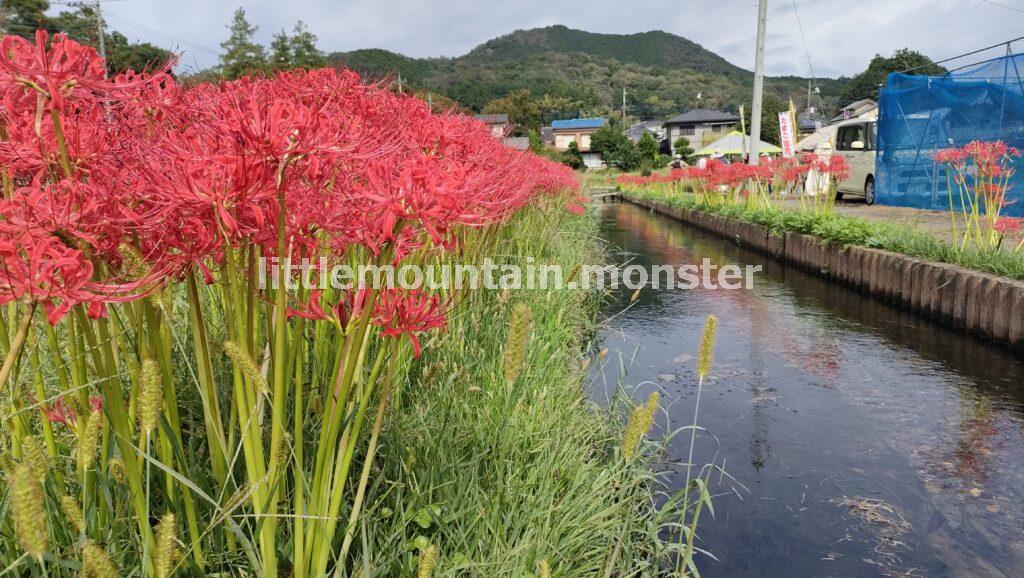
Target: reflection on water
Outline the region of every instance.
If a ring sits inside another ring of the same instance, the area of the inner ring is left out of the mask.
[[[713,434],[699,437],[700,463],[725,459],[727,471],[749,490],[717,498],[714,519],[700,525],[702,544],[721,561],[702,560],[703,576],[1023,576],[1024,568],[1024,361],[1014,354],[747,251],[631,205],[611,204],[601,207],[604,235],[620,260],[642,265],[698,263],[706,257],[716,264],[763,265],[752,290],[643,290],[633,308],[611,319],[602,332],[602,346],[628,357],[640,349],[625,381],[639,400],[656,387],[665,394],[672,429],[688,423],[695,391],[694,354],[704,318],[711,313],[720,318],[714,371],[701,405],[701,422]],[[605,309],[610,316],[623,310],[633,292],[623,289]],[[669,458],[685,462],[687,445],[680,437]],[[615,383],[596,384],[594,396],[603,396]],[[728,479],[717,490],[731,492]]]

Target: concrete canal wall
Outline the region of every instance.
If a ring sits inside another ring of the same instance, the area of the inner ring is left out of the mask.
[[[782,237],[772,235],[765,226],[694,210],[683,210],[661,203],[619,195],[622,199],[724,238],[737,244],[799,267],[915,312],[949,326],[967,331],[1024,351],[1024,282],[1000,277],[949,264],[931,262],[892,252],[856,246],[846,248],[824,244],[817,237],[791,232]]]

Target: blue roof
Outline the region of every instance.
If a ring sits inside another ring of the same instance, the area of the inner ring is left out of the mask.
[[[569,129],[584,129],[599,128],[605,125],[605,118],[584,118],[582,119],[559,120],[552,121],[551,126],[552,130]]]

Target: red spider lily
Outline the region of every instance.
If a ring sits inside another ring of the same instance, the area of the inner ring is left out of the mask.
[[[394,337],[405,335],[409,336],[414,348],[414,356],[419,357],[421,352],[421,345],[417,335],[435,328],[444,328],[446,323],[445,316],[446,306],[437,295],[430,295],[419,290],[389,289],[382,291],[374,309],[372,323],[382,328],[381,334]]]
[[[948,148],[937,151],[932,158],[937,163],[942,163],[958,165],[963,165],[966,161],[969,155],[964,149],[956,148]]]
[[[63,397],[58,397],[51,405],[44,406],[43,413],[47,420],[52,423],[59,423],[73,427],[77,424],[77,415],[74,409],[64,402]],[[89,396],[89,406],[92,411],[98,411],[102,410],[103,404],[103,400],[101,396]]]
[[[1024,227],[1024,223],[1022,223],[1022,219],[1009,217],[1001,217],[994,224],[994,228],[999,234],[1004,235],[1008,233],[1020,231]]]
[[[13,82],[35,91],[44,97],[48,106],[58,110],[65,109],[67,100],[91,91],[108,96],[118,96],[137,89],[150,82],[152,77],[133,78],[123,77],[110,81],[105,76],[105,64],[93,48],[70,40],[63,34],[54,35],[51,42],[47,32],[41,29],[36,32],[34,44],[18,36],[5,36],[0,43],[0,67],[10,75]],[[171,67],[167,62],[158,74],[162,74]]]
[[[541,193],[578,188],[570,169],[504,146],[480,123],[455,114],[432,115],[425,103],[364,84],[350,71],[325,70],[284,73],[272,79],[252,79],[180,89],[162,70],[154,74],[126,73],[107,80],[96,52],[57,34],[52,41],[41,31],[34,44],[15,38],[4,39],[0,67],[0,102],[6,112],[4,137],[0,139],[0,163],[31,183],[0,203],[0,258],[3,264],[0,302],[18,300],[43,303],[54,322],[79,302],[87,305],[92,316],[105,314],[104,303],[142,297],[163,281],[198,271],[211,284],[226,252],[255,244],[263,256],[277,256],[283,223],[286,250],[293,259],[362,245],[377,255],[388,245],[396,263],[422,246],[454,250],[458,227],[478,227],[505,220]],[[121,246],[133,246],[148,267],[144,279],[119,279]],[[41,97],[56,111],[56,122],[38,122],[37,101]],[[57,130],[66,143],[59,147]]]
[[[1005,228],[1014,226],[1000,218],[1000,213],[1007,203],[1006,197],[1011,185],[1009,181],[1014,173],[1012,165],[1014,158],[1020,156],[1020,151],[1000,141],[973,141],[960,148],[952,148],[939,151],[932,157],[936,162],[951,165],[954,174],[947,173],[954,187],[950,186],[949,197],[953,236],[960,239],[959,248],[963,249],[969,242],[984,248],[999,248]]]

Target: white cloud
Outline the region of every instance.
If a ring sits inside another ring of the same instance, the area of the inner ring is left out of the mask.
[[[465,0],[311,0],[287,2],[256,0],[241,2],[253,24],[259,26],[258,38],[268,44],[273,33],[303,19],[319,37],[321,47],[328,51],[383,48],[413,56],[459,56],[486,40],[515,30],[555,24],[603,33],[628,33],[659,29],[689,38],[744,68],[752,68],[756,25],[756,0],[723,0],[715,2],[684,0],[646,0],[636,3],[619,0],[527,0],[496,2]],[[813,65],[818,76],[850,75],[861,71],[875,53],[890,54],[897,49],[910,46],[938,60],[1018,36],[1024,22],[1024,1],[1000,0],[1009,9],[981,0],[795,0]],[[109,25],[127,36],[183,51],[185,66],[203,67],[215,64],[235,3],[198,0],[151,0],[147,2],[105,2]],[[769,74],[810,74],[792,0],[770,0],[766,65]]]

